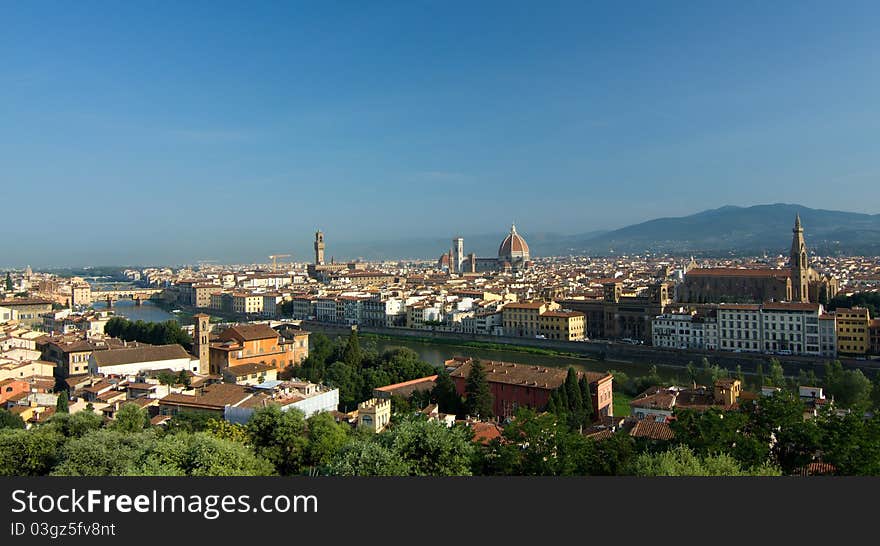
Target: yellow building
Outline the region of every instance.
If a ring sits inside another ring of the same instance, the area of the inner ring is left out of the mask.
[[[837,328],[838,353],[851,354],[866,354],[870,348],[869,327],[871,321],[868,309],[855,307],[853,308],[839,308],[835,311]]]
[[[232,295],[232,306],[234,312],[242,314],[249,314],[262,313],[263,309],[263,298],[261,294],[255,294],[234,292]]]
[[[374,398],[358,404],[358,410],[357,423],[359,428],[363,428],[371,432],[376,433],[382,432],[390,423],[391,415],[391,400]]]
[[[560,309],[560,305],[554,302],[540,302],[528,302],[512,303],[504,306],[502,310],[502,324],[505,336],[514,337],[534,337],[542,335],[541,321],[540,318],[543,313]]]
[[[585,324],[585,316],[583,313],[574,311],[546,311],[538,316],[538,321],[540,333],[547,339],[574,341],[578,341],[584,339]]]

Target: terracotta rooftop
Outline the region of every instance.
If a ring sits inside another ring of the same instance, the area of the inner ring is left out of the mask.
[[[668,424],[654,421],[649,419],[645,419],[636,422],[630,432],[630,436],[638,438],[647,438],[657,440],[671,440],[674,435],[673,431]]]
[[[745,277],[790,277],[791,273],[789,269],[757,269],[735,268],[695,268],[687,271],[686,276]]]
[[[195,407],[200,407],[208,409],[223,409],[226,405],[237,406],[247,399],[253,396],[244,386],[226,383],[219,383],[206,386],[201,394],[191,395],[172,393],[160,399],[160,403],[165,404]]]
[[[529,365],[495,361],[481,361],[486,374],[488,382],[500,383],[553,390],[564,384],[567,374],[567,369],[534,365]],[[450,377],[460,377],[465,378],[469,375],[473,360],[468,360],[450,373]],[[579,372],[578,376],[586,376],[588,382],[593,383],[607,378],[611,379],[611,374],[592,372]]]
[[[236,340],[241,342],[277,338],[279,337],[279,333],[267,325],[262,324],[241,324],[228,328],[219,334],[219,339],[223,341]]]
[[[99,367],[179,359],[187,359],[191,358],[181,345],[177,344],[170,344],[166,345],[145,346],[117,348],[94,352],[92,356]]]

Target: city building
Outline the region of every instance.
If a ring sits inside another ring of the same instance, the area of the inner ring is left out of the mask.
[[[42,298],[12,298],[14,299],[0,300],[0,307],[10,310],[11,316],[21,324],[30,328],[37,328],[43,323],[42,314],[53,311],[53,302]]]
[[[853,307],[855,308],[839,308],[835,309],[838,348],[838,353],[852,355],[863,355],[868,352],[870,345],[870,335],[869,330],[871,322],[869,310],[865,308]]]
[[[106,376],[132,376],[146,370],[168,370],[173,372],[186,371],[198,373],[199,369],[198,359],[194,359],[178,344],[148,345],[133,347],[114,348],[101,351],[94,351],[89,357],[89,374],[102,374]]]
[[[630,403],[631,415],[638,420],[648,419],[657,422],[667,422],[671,420],[676,409],[686,409],[698,411],[704,411],[711,408],[715,408],[723,410],[731,410],[739,408],[739,399],[742,393],[742,386],[740,380],[727,378],[716,381],[711,389],[705,386],[698,385],[691,388],[685,388],[676,386],[668,387],[655,386],[650,388],[633,399]]]
[[[869,349],[871,354],[880,355],[880,319],[874,318],[869,325]]]
[[[308,356],[308,342],[309,332],[301,330],[288,330],[290,337],[286,337],[264,323],[241,324],[224,329],[210,344],[210,371],[214,374],[222,374],[226,368],[246,364],[269,364],[278,370],[297,365]]]
[[[716,350],[718,346],[718,325],[714,312],[702,314],[693,310],[686,312],[667,313],[656,317],[652,322],[652,345],[658,347],[691,350]]]
[[[385,430],[390,422],[391,416],[391,399],[386,399],[372,398],[372,399],[359,403],[357,411],[357,427],[375,433],[379,433]]]
[[[524,238],[516,231],[516,226],[512,225],[509,234],[504,238],[499,246],[497,257],[488,258],[478,257],[471,253],[464,259],[464,242],[462,237],[453,238],[453,246],[447,254],[441,255],[437,263],[440,269],[446,268],[453,273],[503,271],[521,271],[532,267],[532,262],[529,247]]]
[[[244,385],[256,385],[271,381],[277,380],[278,369],[270,364],[252,363],[231,366],[223,369],[222,374],[224,381]]]
[[[567,374],[567,369],[493,361],[482,361],[488,384],[493,397],[493,413],[495,417],[504,418],[513,417],[518,407],[527,407],[540,410],[545,408],[553,392],[564,384]],[[592,397],[593,419],[597,420],[613,415],[613,377],[610,373],[578,372],[578,378],[586,377]],[[473,364],[473,359],[467,358],[450,361],[456,367],[450,374],[459,395],[465,396],[467,379]]]
[[[760,303],[773,301],[818,302],[827,302],[835,296],[839,288],[838,280],[834,277],[822,275],[810,266],[799,214],[795,220],[788,268],[690,268],[685,275],[684,283],[678,288],[679,301],[694,303]]]
[[[627,338],[650,343],[652,339],[651,329],[654,318],[665,313],[668,306],[672,303],[669,290],[669,284],[665,282],[653,283],[637,293],[628,295],[623,293],[623,284],[615,279],[602,283],[602,298],[556,299],[564,308],[583,313],[585,317],[585,337],[592,339]]]

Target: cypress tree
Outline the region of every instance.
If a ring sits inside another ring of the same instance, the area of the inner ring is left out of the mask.
[[[583,412],[583,402],[580,388],[578,381],[577,374],[573,367],[570,367],[565,381],[565,390],[568,400],[569,426],[574,430],[578,430],[583,423],[584,419]]]
[[[480,417],[492,417],[493,398],[491,393],[483,366],[480,360],[473,360],[466,384],[466,391],[465,408],[468,414]]]
[[[356,330],[352,330],[344,350],[342,360],[346,363],[356,368],[360,368],[362,360],[362,356],[359,344],[358,336]]]
[[[58,395],[56,405],[56,413],[69,413],[69,405],[68,390],[62,390]]]
[[[441,412],[459,415],[463,413],[462,401],[448,372],[444,367],[439,373],[431,394],[433,398],[437,403]]]
[[[13,282],[10,275],[10,272],[7,272],[5,282],[5,289],[10,292],[13,291],[14,287]]]
[[[584,425],[589,425],[592,420],[594,414],[594,410],[592,402],[592,396],[590,391],[589,384],[586,379],[586,377],[582,377],[579,382],[580,386],[583,403],[584,421]]]

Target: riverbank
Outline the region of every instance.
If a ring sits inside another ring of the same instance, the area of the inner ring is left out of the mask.
[[[398,336],[387,334],[368,333],[359,334],[363,340],[372,339],[387,341],[405,341],[413,343],[419,343],[429,345],[443,345],[471,349],[480,349],[486,351],[509,352],[517,352],[537,355],[567,357],[596,361],[596,359],[586,357],[578,353],[535,347],[492,343],[476,341],[465,341],[452,339],[424,338],[409,336]]]

